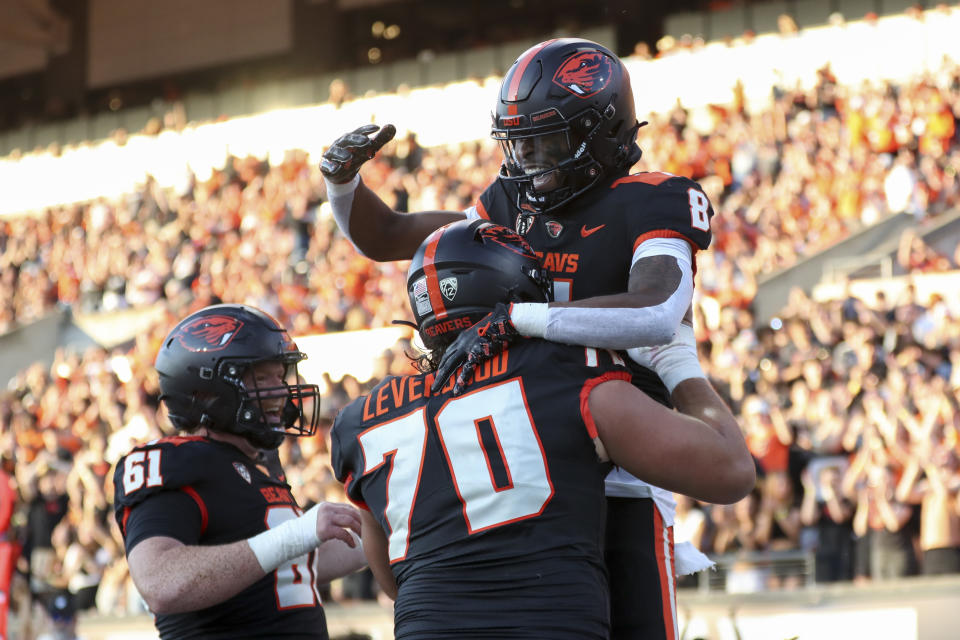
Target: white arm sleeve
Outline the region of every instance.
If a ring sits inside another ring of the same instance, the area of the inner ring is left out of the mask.
[[[670,238],[655,238],[642,243],[635,251],[631,265],[641,258],[657,255],[670,255],[675,257],[681,270],[681,278],[677,289],[663,302],[655,306],[634,308],[599,308],[549,307],[542,303],[515,303],[511,309],[511,320],[522,335],[540,337],[556,342],[621,350],[633,347],[660,345],[671,341],[678,326],[691,303],[693,294],[692,253],[686,241]]]
[[[482,218],[477,211],[475,204],[463,210],[463,212],[466,216],[467,220],[471,221]]]
[[[356,251],[362,255],[365,255],[353,240],[350,234],[350,219],[354,194],[360,182],[359,173],[351,181],[343,184],[332,183],[324,177],[328,198],[334,218],[340,231],[351,243]]]

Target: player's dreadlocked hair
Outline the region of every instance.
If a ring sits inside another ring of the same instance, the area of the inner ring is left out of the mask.
[[[405,354],[415,368],[422,373],[430,373],[437,370],[446,350],[457,336],[457,334],[448,334],[448,335],[438,339],[439,344],[435,344],[434,348],[416,353],[411,353],[405,350]]]

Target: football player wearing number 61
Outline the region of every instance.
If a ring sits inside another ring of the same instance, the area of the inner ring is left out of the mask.
[[[163,341],[156,362],[162,399],[174,426],[185,434],[153,441],[135,448],[118,462],[115,472],[115,515],[123,534],[131,577],[153,614],[161,639],[328,638],[325,617],[315,584],[348,574],[366,565],[357,537],[361,524],[357,510],[348,504],[320,503],[303,514],[287,483],[275,452],[285,435],[308,436],[315,434],[319,413],[318,388],[299,382],[296,363],[305,358],[284,328],[264,312],[249,306],[226,304],[203,308],[180,322]]]
[[[518,339],[477,367],[461,395],[453,395],[454,377],[436,393],[430,389],[445,348],[464,330],[493,331],[487,313],[514,303],[548,301],[551,281],[531,246],[514,231],[482,220],[454,222],[431,233],[413,256],[406,285],[418,332],[429,351],[421,360],[421,375],[388,378],[340,412],[331,431],[331,461],[351,500],[362,508],[363,547],[378,583],[395,601],[395,638],[581,639],[609,637],[609,595],[602,548],[604,521],[604,479],[613,463],[658,486],[711,502],[732,503],[746,495],[755,482],[754,466],[734,416],[708,385],[684,385],[673,395],[682,414],[660,405],[630,383],[630,373],[616,352],[533,339]]]

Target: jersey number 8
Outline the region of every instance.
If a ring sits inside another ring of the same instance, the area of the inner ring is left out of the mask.
[[[692,227],[704,231],[709,231],[710,227],[708,214],[709,206],[709,201],[706,195],[697,189],[689,188],[688,191]]]

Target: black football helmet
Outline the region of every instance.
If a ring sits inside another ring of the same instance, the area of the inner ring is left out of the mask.
[[[162,400],[166,405],[171,422],[180,430],[191,431],[201,427],[242,436],[260,449],[275,449],[282,443],[284,435],[309,436],[316,432],[319,418],[320,401],[318,385],[300,383],[296,364],[306,358],[284,328],[269,315],[254,307],[236,304],[221,304],[207,307],[192,314],[177,324],[161,345],[155,364],[158,373]],[[285,382],[283,386],[257,387],[255,382],[249,387],[244,381],[244,375],[252,366],[266,362],[282,363]],[[275,403],[278,396],[286,397],[278,416],[272,419],[264,406]]]
[[[639,127],[628,73],[619,58],[606,48],[590,41],[572,37],[545,41],[527,50],[512,64],[501,85],[491,135],[500,143],[504,158],[499,177],[519,185],[519,208],[532,213],[544,213],[558,208],[597,184],[604,176],[627,171],[642,155],[635,138]]]
[[[407,287],[411,308],[424,345],[431,350],[446,346],[464,329],[468,328],[492,310],[498,302],[546,302],[551,298],[552,281],[529,244],[513,230],[482,220],[453,222],[440,228],[426,238],[415,254],[408,270]]]

